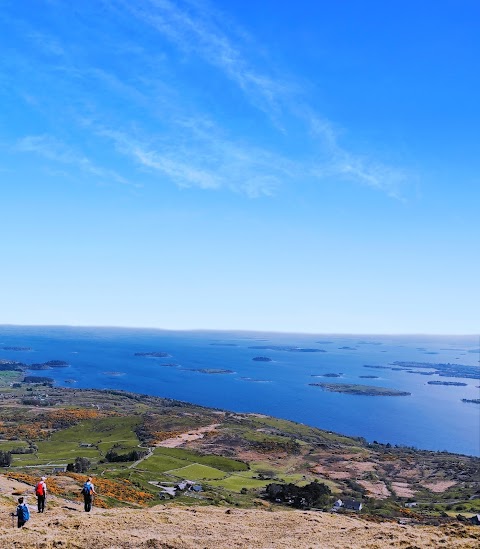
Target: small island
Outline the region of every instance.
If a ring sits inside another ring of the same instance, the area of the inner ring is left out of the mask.
[[[316,348],[305,348],[289,346],[278,346],[272,345],[274,346],[264,345],[259,345],[257,346],[250,346],[249,349],[266,350],[282,351],[289,352],[311,353],[316,352],[326,352],[325,350]]]
[[[51,367],[55,368],[56,367],[65,367],[69,366],[69,363],[65,361],[61,360],[50,360],[44,363],[44,364]]]
[[[34,350],[30,347],[12,346],[6,346],[2,347],[2,350],[9,351],[30,351]]]
[[[191,369],[189,370],[205,374],[231,374],[236,373],[232,370],[226,369],[203,368],[198,368],[200,369]]]
[[[145,357],[149,357],[162,358],[168,357],[172,356],[165,352],[137,352],[133,354],[135,356]]]
[[[340,350],[349,350],[353,351],[357,350],[356,348],[348,346],[343,346],[338,348]]]
[[[461,382],[438,381],[437,381],[428,381],[427,384],[431,385],[435,385],[454,386],[467,386],[467,383]]]
[[[477,366],[465,365],[461,364],[443,363],[415,362],[417,361],[396,361],[390,364],[392,365],[406,370],[417,369],[427,369],[434,370],[434,373],[442,377],[456,377],[474,379],[480,379],[480,370]]]
[[[321,377],[336,378],[340,377],[344,374],[342,373],[326,373],[324,374],[312,374],[311,378],[312,377]]]
[[[294,347],[287,350],[290,352],[310,353],[322,352],[323,353],[327,352],[325,350],[316,348],[298,348]]]
[[[60,360],[52,360],[41,363],[34,363],[28,366],[28,369],[33,370],[44,370],[54,368],[61,368],[68,367],[69,365],[66,361]]]
[[[311,383],[310,386],[318,386],[328,391],[353,395],[368,396],[411,396],[410,392],[396,390],[389,388],[372,386],[353,384],[322,383],[321,383]]]
[[[270,380],[266,380],[258,379],[247,377],[240,377],[241,380],[249,382],[260,383],[271,383],[271,381]]]
[[[360,375],[359,378],[372,379],[378,379],[379,377],[380,376],[372,375]]]
[[[480,399],[468,399],[464,398],[463,397],[462,402],[469,403],[480,404]]]
[[[253,361],[266,362],[271,362],[272,360],[271,358],[264,356],[259,356],[252,358]]]

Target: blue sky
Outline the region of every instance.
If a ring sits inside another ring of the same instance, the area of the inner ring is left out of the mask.
[[[317,2],[162,0],[64,2],[59,0],[0,1],[0,154],[2,267],[0,271],[0,323],[145,326],[173,329],[239,329],[331,333],[476,333],[480,325],[480,139],[479,4],[475,1],[366,1]]]

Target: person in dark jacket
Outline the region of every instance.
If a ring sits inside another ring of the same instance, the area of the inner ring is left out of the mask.
[[[86,512],[90,512],[92,507],[93,497],[96,493],[91,476],[85,483],[82,489],[82,494],[84,498],[84,509]]]
[[[11,513],[13,517],[17,516],[17,524],[18,528],[23,527],[25,523],[29,520],[30,516],[29,508],[24,502],[24,498],[20,497],[18,500],[18,505],[15,513]]]

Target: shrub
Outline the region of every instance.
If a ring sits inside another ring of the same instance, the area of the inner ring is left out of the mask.
[[[11,463],[12,458],[11,457],[11,452],[0,451],[0,466],[3,467],[9,467]]]

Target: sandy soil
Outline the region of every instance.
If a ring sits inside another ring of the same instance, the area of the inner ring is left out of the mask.
[[[50,509],[44,515],[34,514],[26,527],[20,530],[13,528],[8,520],[0,529],[1,547],[17,547],[37,549],[63,548],[80,549],[91,546],[97,549],[130,548],[149,548],[190,549],[208,548],[223,549],[303,549],[372,548],[399,547],[434,548],[438,547],[459,548],[471,548],[478,547],[480,536],[478,528],[475,539],[467,536],[474,535],[473,527],[461,530],[466,538],[454,537],[441,528],[404,526],[394,523],[368,523],[359,519],[322,513],[294,511],[234,510],[210,507],[204,508],[173,508],[160,506],[146,511],[130,510],[95,510],[90,514],[61,507]]]
[[[408,483],[400,482],[392,482],[392,488],[397,497],[408,498],[412,498],[415,496],[415,492],[411,489]]]
[[[411,479],[415,479],[418,477],[419,473],[413,466],[412,469],[400,469],[397,474],[398,478],[402,478],[407,480]]]
[[[360,480],[357,482],[366,489],[368,495],[371,495],[378,499],[388,498],[391,494],[384,482],[372,482]]]
[[[218,507],[169,507],[162,505],[146,510],[106,509],[94,508],[91,513],[82,512],[81,504],[50,496],[45,514],[37,514],[34,509],[35,498],[32,493],[32,487],[0,477],[0,546],[5,548],[40,549],[83,549],[88,546],[103,549],[161,548],[166,549],[314,549],[338,549],[351,548],[382,549],[386,547],[411,548],[476,548],[480,541],[480,528],[460,525],[440,527],[411,526],[388,522],[380,523],[367,522],[354,516],[337,516],[332,514],[288,510],[284,511],[229,509]],[[33,512],[31,520],[20,530],[13,526],[9,514],[15,507],[16,498],[12,492],[29,494],[29,503]]]
[[[157,446],[172,448],[178,447],[188,442],[191,442],[204,437],[206,433],[214,431],[218,428],[220,424],[213,424],[208,426],[192,430],[172,438],[164,440],[158,443]]]
[[[334,480],[339,480],[348,479],[352,477],[351,472],[341,471],[331,471],[328,473],[328,477]]]
[[[441,493],[445,491],[456,484],[456,482],[452,481],[435,481],[437,482],[427,483],[422,483],[422,485],[431,491],[437,493]]]
[[[322,475],[326,475],[331,478],[340,480],[341,479],[351,478],[353,476],[357,476],[372,471],[376,471],[376,465],[374,462],[366,461],[348,461],[344,460],[337,460],[332,463],[327,465],[323,464],[319,464],[312,468],[312,471]],[[346,453],[342,458],[349,457]]]

